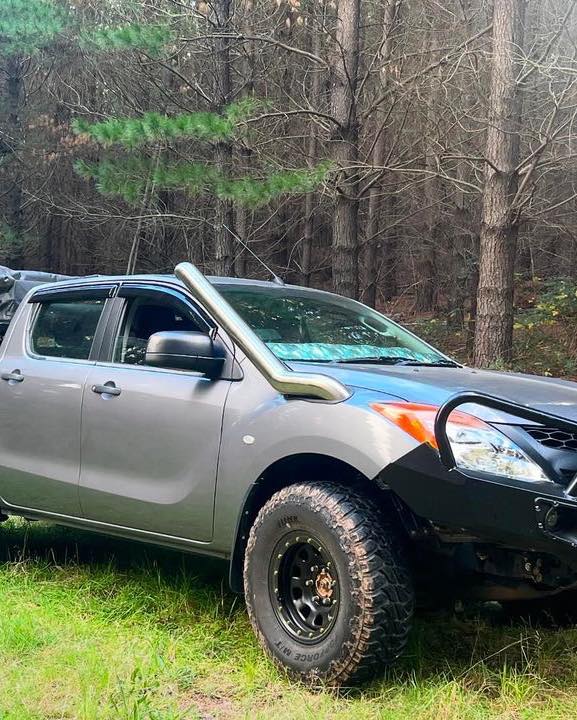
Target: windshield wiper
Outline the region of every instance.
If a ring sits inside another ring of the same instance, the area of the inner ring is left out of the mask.
[[[367,357],[338,359],[332,361],[337,363],[352,364],[370,364],[393,365],[413,366],[432,367],[458,367],[457,363],[447,360],[433,361],[429,362],[407,357],[379,356],[371,356]]]
[[[283,359],[284,362],[293,363],[350,364],[365,364],[388,365],[417,366],[424,367],[460,367],[456,362],[446,360],[434,361],[428,362],[406,357],[380,356],[366,356],[368,357],[344,358],[340,359],[298,358]]]
[[[395,365],[405,364],[414,360],[411,358],[403,357],[381,356],[368,356],[366,357],[356,357],[339,359],[335,359],[331,362],[346,364],[372,364]]]

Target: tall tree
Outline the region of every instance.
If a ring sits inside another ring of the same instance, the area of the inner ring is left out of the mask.
[[[334,218],[332,227],[333,235],[333,287],[336,292],[356,299],[359,291],[358,262],[359,249],[358,234],[358,217],[359,213],[358,182],[359,133],[357,113],[357,92],[359,67],[361,0],[338,0],[331,99],[332,114],[336,124],[331,139],[331,156],[338,166]]]
[[[217,112],[223,112],[232,99],[232,62],[230,48],[230,40],[232,12],[232,0],[213,0],[212,4],[213,16],[213,26],[215,34],[215,60],[214,75],[215,79],[214,98],[214,107]],[[215,247],[215,271],[217,275],[229,276],[234,274],[234,208],[231,198],[217,197],[215,201],[215,220],[214,225]],[[216,166],[224,176],[231,173],[233,155],[233,146],[229,138],[223,138],[216,143],[215,160]]]
[[[383,209],[392,205],[391,198],[383,198],[383,190],[380,180],[384,174],[379,170],[368,191],[368,214],[366,226],[364,246],[364,274],[366,286],[363,301],[375,308],[377,297],[378,269],[378,247],[384,247],[385,254],[391,250],[389,244],[385,245],[380,238]],[[386,0],[383,6],[382,26],[383,30],[382,38],[378,52],[378,75],[380,83],[379,92],[387,92],[390,82],[391,71],[390,67],[394,45],[393,36],[402,0]],[[387,149],[388,139],[386,126],[387,115],[381,103],[374,114],[375,137],[372,150],[372,165],[378,169],[384,165]]]
[[[313,249],[315,233],[315,205],[317,201],[316,193],[311,191],[305,197],[303,238],[300,262],[301,266],[301,283],[306,286],[310,286],[313,269]],[[326,19],[326,0],[321,0],[317,3],[312,3],[309,18],[309,29],[308,38],[310,50],[317,57],[321,57],[323,32]],[[321,90],[322,72],[321,68],[314,66],[311,71],[311,76],[308,94],[313,108],[318,108],[321,97]],[[317,159],[319,143],[317,125],[313,122],[310,126],[306,143],[306,153],[309,166],[313,167]]]
[[[522,95],[519,80],[522,61],[526,0],[494,0],[493,13],[493,50],[492,55],[488,122],[485,153],[485,173],[481,230],[480,236],[479,276],[474,356],[476,365],[485,366],[501,361],[508,362],[512,356],[513,332],[514,266],[519,225],[515,205],[519,183],[520,137],[521,127]]]
[[[26,174],[21,151],[25,140],[23,113],[26,102],[26,89],[25,78],[31,56],[47,46],[57,34],[61,32],[65,24],[65,13],[54,3],[49,0],[4,0],[0,6],[0,74],[4,81],[4,96],[0,103],[1,128],[0,133],[0,164],[5,178],[10,167],[11,173],[2,192],[8,199],[2,234],[8,237],[10,247],[4,250],[6,261],[20,267],[24,259],[25,226],[23,194],[23,181]]]

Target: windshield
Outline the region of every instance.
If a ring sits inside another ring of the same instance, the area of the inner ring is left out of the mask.
[[[222,294],[277,357],[285,361],[326,362],[361,362],[365,359],[369,361],[394,364],[405,362],[420,364],[448,364],[447,358],[413,335],[375,311],[361,304],[339,296],[305,291],[294,288],[266,288],[222,286],[218,288]]]

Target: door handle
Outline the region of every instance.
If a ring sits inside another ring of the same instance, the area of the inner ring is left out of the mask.
[[[94,385],[91,388],[94,393],[102,395],[119,396],[121,393],[121,389],[117,387],[113,381],[108,381],[107,383]]]
[[[0,376],[2,380],[9,382],[14,382],[19,383],[24,380],[24,375],[18,369],[11,372],[2,372]]]

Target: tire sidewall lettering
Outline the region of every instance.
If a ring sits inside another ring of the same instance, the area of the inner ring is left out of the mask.
[[[313,645],[301,644],[290,638],[280,625],[268,599],[268,588],[267,584],[268,562],[255,563],[250,571],[260,591],[252,593],[256,615],[259,619],[262,636],[272,654],[293,669],[302,672],[309,672],[314,669],[325,670],[333,663],[344,661],[354,643],[352,631],[356,624],[351,616],[361,612],[357,604],[358,592],[351,584],[345,553],[346,536],[342,533],[336,536],[321,514],[309,508],[297,508],[291,505],[273,512],[260,527],[256,537],[255,554],[258,558],[275,545],[284,532],[302,530],[304,535],[311,532],[321,540],[334,559],[341,582],[341,601],[340,616],[327,638]],[[345,616],[350,619],[344,623]]]

